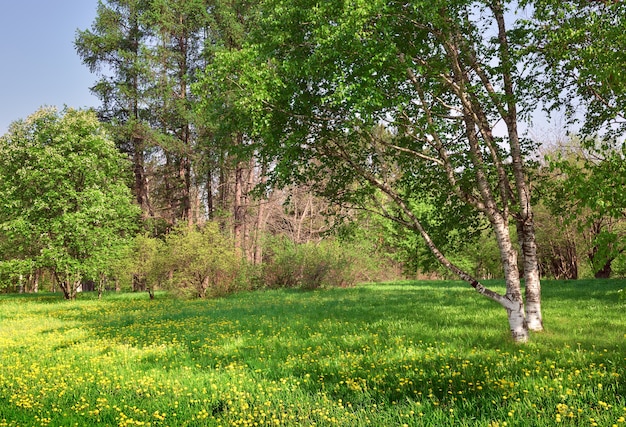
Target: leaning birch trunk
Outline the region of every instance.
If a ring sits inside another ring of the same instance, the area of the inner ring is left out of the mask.
[[[506,309],[512,337],[517,342],[527,342],[529,333],[526,319],[517,262],[517,253],[513,246],[508,226],[511,198],[506,171],[495,147],[491,126],[483,106],[469,89],[473,84],[468,78],[469,73],[463,61],[465,57],[459,53],[464,50],[464,46],[459,46],[458,41],[464,38],[460,33],[444,42],[444,48],[452,66],[452,73],[439,76],[461,103],[462,118],[465,125],[465,135],[469,144],[469,152],[476,180],[476,193],[464,191],[457,180],[455,168],[450,159],[445,146],[437,132],[433,132],[431,143],[439,155],[437,163],[441,165],[451,186],[458,197],[484,214],[488,218],[497,238],[501,259],[505,274],[506,294],[501,295],[494,292],[486,293],[483,286],[474,280],[470,282],[478,292],[498,302]],[[485,148],[489,151],[498,169],[498,183],[497,188],[492,187],[492,181],[487,174],[490,169],[484,158]],[[415,88],[423,105],[428,105],[427,97],[419,79],[410,67],[407,69],[409,79]],[[421,232],[431,250],[441,263],[464,280],[469,281],[466,273],[456,271],[444,262]],[[493,87],[479,65],[474,64],[476,73],[480,74],[488,92],[493,93]],[[432,115],[426,107],[425,111],[427,123],[432,126],[436,123]],[[403,208],[404,212],[416,222],[409,209]],[[515,103],[513,102],[510,110],[515,118]],[[493,95],[497,105],[500,101],[499,96]],[[513,158],[515,149],[512,142],[511,150]],[[504,79],[508,84],[509,78],[505,75]],[[500,196],[500,206],[496,196]],[[395,203],[401,203],[398,197]]]
[[[413,212],[396,192],[372,175],[361,169],[360,171],[366,179],[381,190],[392,200],[397,204],[411,221],[406,224],[418,232],[429,249],[437,259],[439,263],[463,280],[467,282],[480,294],[498,303],[506,310],[512,339],[518,343],[526,343],[530,337],[525,315],[519,276],[519,270],[517,266],[517,253],[513,246],[508,227],[508,221],[501,215],[493,215],[491,219],[498,242],[505,274],[506,286],[506,294],[502,295],[486,287],[472,276],[450,261],[438,248]]]
[[[468,282],[481,294],[499,303],[506,311],[512,339],[518,343],[526,343],[529,338],[529,330],[525,314],[517,263],[517,252],[513,246],[508,227],[508,222],[500,217],[494,222],[494,229],[497,239],[505,275],[506,291],[504,296],[497,293],[487,288],[470,275],[451,263],[436,247],[424,229],[418,224],[419,230],[427,245],[439,261],[443,265],[464,280]]]

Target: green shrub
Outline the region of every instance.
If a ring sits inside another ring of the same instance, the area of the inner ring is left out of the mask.
[[[611,278],[622,278],[626,277],[626,253],[620,253],[615,259],[612,263],[612,273]]]
[[[164,244],[162,240],[144,235],[137,235],[126,249],[126,252],[114,267],[114,272],[119,288],[122,284],[124,289],[131,289],[134,291],[148,291],[152,298],[154,294],[154,289],[159,287],[164,280],[164,273],[162,263],[163,253],[165,249]]]
[[[313,243],[297,244],[284,237],[273,237],[268,240],[266,246],[266,257],[262,272],[262,283],[268,288],[291,288],[314,289],[322,287],[343,287],[352,286],[359,282],[372,280],[377,272],[376,263],[366,251],[354,244],[341,243],[336,240],[325,240],[319,243]]]
[[[201,297],[220,296],[231,292],[235,289],[236,279],[241,262],[239,256],[236,252],[232,240],[220,232],[219,227],[216,223],[208,223],[201,228],[191,228],[181,227],[166,237],[166,246],[160,263],[167,272],[168,278],[167,283],[169,288],[179,295],[187,297]]]

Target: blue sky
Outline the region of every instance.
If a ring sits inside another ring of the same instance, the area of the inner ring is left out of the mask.
[[[66,105],[73,108],[96,107],[100,104],[98,99],[92,95],[89,89],[97,79],[81,62],[75,51],[73,43],[77,29],[89,29],[96,15],[98,0],[0,0],[0,135],[4,134],[11,122],[28,116],[44,105],[62,107]],[[546,119],[540,113],[538,122],[546,127]]]
[[[0,135],[5,133],[10,123],[18,119],[26,117],[43,105],[57,106],[61,108],[65,105],[76,108],[99,106],[99,100],[88,91],[97,78],[83,65],[75,51],[73,43],[77,29],[89,29],[96,15],[97,0],[0,0]]]

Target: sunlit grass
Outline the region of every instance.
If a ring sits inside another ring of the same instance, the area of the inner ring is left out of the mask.
[[[102,301],[85,294],[76,302],[63,302],[58,295],[0,296],[0,426],[198,426],[361,425],[384,426],[626,426],[626,304],[617,291],[625,286],[618,281],[581,281],[544,283],[545,333],[533,335],[531,344],[517,345],[509,340],[505,312],[460,282],[410,282],[305,292],[283,290],[240,294],[209,301],[181,301],[160,295],[152,302],[143,294],[107,294]]]

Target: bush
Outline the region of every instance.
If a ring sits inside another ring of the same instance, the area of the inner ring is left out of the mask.
[[[285,237],[275,237],[268,240],[266,246],[266,257],[262,272],[262,281],[265,286],[271,288],[291,288],[314,289],[321,287],[343,287],[352,286],[359,282],[371,280],[376,272],[375,262],[363,248],[350,244],[341,244],[335,240],[326,240],[319,243],[313,243],[297,244]]]
[[[611,278],[626,278],[626,253],[620,253],[615,259],[612,264],[612,273]]]
[[[169,276],[167,281],[168,287],[181,296],[202,298],[212,296],[221,296],[233,291],[241,262],[239,257],[235,250],[232,240],[221,233],[216,223],[208,223],[201,228],[191,228],[181,227],[166,237],[166,247],[161,263]]]
[[[146,291],[150,294],[151,298],[154,296],[154,289],[164,282],[164,272],[161,264],[165,248],[162,240],[144,235],[137,235],[127,247],[124,256],[118,261],[114,267],[114,273],[116,277],[118,285],[123,284],[125,288],[135,291]]]
[[[248,263],[236,252],[233,240],[223,234],[216,223],[208,223],[200,228],[180,227],[168,235],[164,241],[146,236],[137,236],[125,256],[116,267],[117,277],[128,282],[132,281],[133,290],[146,290],[153,296],[154,289],[160,287],[171,290],[176,296],[189,298],[222,296],[237,291],[267,288],[290,288],[313,289],[324,287],[349,287],[359,282],[372,281],[379,278],[385,264],[374,256],[365,244],[347,243],[331,239],[316,243],[297,244],[286,237],[269,237],[264,244],[265,259],[261,267]]]

